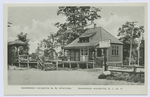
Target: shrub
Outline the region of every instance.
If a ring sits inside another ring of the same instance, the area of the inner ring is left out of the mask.
[[[124,74],[120,73],[112,73],[111,75],[107,76],[106,75],[106,79],[111,80],[122,80],[130,82],[139,82],[144,83],[144,74],[138,74],[134,75],[136,74],[131,74],[131,75],[127,73],[122,73]],[[103,77],[104,78],[103,76],[99,76],[99,77]]]
[[[107,77],[107,75],[104,75],[103,73],[97,77],[100,79],[106,79]]]
[[[125,60],[123,60],[123,64],[125,65],[129,65],[129,58],[127,56]]]

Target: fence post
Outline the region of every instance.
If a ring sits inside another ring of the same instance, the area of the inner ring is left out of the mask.
[[[45,72],[46,67],[45,69],[46,66],[45,65],[45,57],[43,55],[43,69]]]
[[[134,69],[133,73],[136,74],[137,67],[135,66],[134,65]]]
[[[62,63],[62,67],[64,68],[64,63]]]
[[[21,66],[20,63],[20,56],[18,54],[18,56],[19,68]]]
[[[93,66],[93,70],[94,68],[94,61],[93,59],[93,65],[92,63]]]
[[[29,70],[29,57],[27,55],[27,66]]]
[[[39,67],[39,62],[37,60],[37,69],[39,69],[39,68],[38,65]]]
[[[134,67],[134,72],[133,70],[134,78],[134,82],[136,78],[136,71],[137,69],[135,65]]]
[[[69,63],[69,67],[71,68],[71,63]]]
[[[58,70],[58,59],[56,59],[56,70]]]

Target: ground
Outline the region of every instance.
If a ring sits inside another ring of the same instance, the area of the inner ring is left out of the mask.
[[[102,69],[70,69],[66,68],[68,69],[62,69],[50,71],[44,71],[36,69],[16,69],[18,70],[10,69],[8,71],[8,84],[11,85],[138,85],[142,85],[142,83],[136,83],[124,81],[109,80],[103,79],[98,79],[98,76],[102,73]]]

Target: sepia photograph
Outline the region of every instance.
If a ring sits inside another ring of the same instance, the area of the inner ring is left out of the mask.
[[[4,92],[9,95],[18,93],[9,90],[17,88],[21,91],[18,95],[25,94],[42,94],[39,92],[26,92],[29,91],[50,90],[55,92],[46,94],[91,94],[107,94],[107,92],[111,90],[110,94],[147,94],[147,59],[146,55],[147,47],[146,49],[147,37],[146,39],[147,31],[147,4],[145,3],[107,3],[103,4],[99,3],[100,4],[4,4],[4,50],[5,50],[4,55],[5,59],[4,66],[4,73],[5,77],[4,88]],[[56,89],[62,92],[56,93]],[[117,93],[117,90],[122,92]],[[69,93],[66,91],[72,91]]]

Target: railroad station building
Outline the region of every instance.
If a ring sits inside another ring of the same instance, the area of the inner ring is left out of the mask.
[[[65,53],[68,58],[68,61],[82,61],[86,62],[91,61],[98,61],[103,60],[103,49],[99,47],[99,42],[105,40],[110,40],[110,46],[107,50],[106,55],[107,53],[107,62],[121,62],[122,64],[123,56],[123,43],[120,41],[115,37],[111,34],[101,27],[93,27],[95,28],[91,28],[81,35],[71,43],[64,47]],[[100,63],[102,64],[101,61]]]

